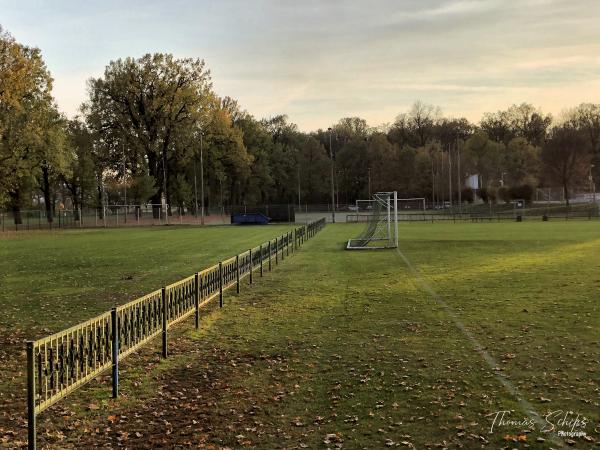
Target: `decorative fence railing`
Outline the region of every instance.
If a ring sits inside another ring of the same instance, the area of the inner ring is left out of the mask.
[[[196,273],[191,276],[118,307],[78,325],[39,340],[27,342],[28,449],[36,449],[36,416],[61,399],[112,367],[112,396],[117,398],[119,385],[118,366],[121,360],[156,337],[162,334],[162,355],[165,359],[168,354],[168,328],[194,314],[196,327],[200,326],[200,308],[215,298],[219,297],[219,305],[223,308],[223,292],[235,286],[239,294],[241,280],[248,277],[251,285],[256,271],[262,276],[265,269],[270,270],[324,227],[325,218],[296,228],[292,231]]]

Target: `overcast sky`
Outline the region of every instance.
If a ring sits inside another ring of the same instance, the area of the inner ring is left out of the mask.
[[[152,52],[170,52],[180,57],[202,57],[210,68],[216,93],[237,98],[243,108],[259,118],[284,113],[303,130],[325,128],[345,116],[363,116],[372,127],[391,121],[418,99],[440,106],[446,116],[464,116],[477,123],[483,112],[504,109],[513,103],[530,102],[556,115],[565,108],[584,102],[600,103],[600,0],[325,0],[115,1],[0,1],[0,23],[20,42],[40,48],[55,80],[54,95],[62,111],[72,116],[86,96],[86,80],[101,75],[109,60]]]

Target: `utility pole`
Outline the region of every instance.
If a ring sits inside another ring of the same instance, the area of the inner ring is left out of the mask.
[[[433,157],[430,153],[431,159],[431,164],[432,184],[432,206],[435,210],[435,181],[434,162]]]
[[[203,129],[200,132],[200,162],[201,168],[200,166],[201,175],[200,173],[201,181],[201,225],[205,225],[205,218],[204,195],[204,181],[203,158]],[[197,208],[197,203],[196,206]]]
[[[332,128],[330,127],[328,128],[329,134],[329,146],[331,162],[331,190],[332,212],[332,223],[335,223],[335,196],[334,173],[334,161],[332,147]]]
[[[593,193],[593,198],[592,202],[593,206],[592,207],[595,214],[596,204],[596,194],[595,183],[593,179],[592,169],[596,166],[594,164],[590,164],[589,175],[589,179],[590,187]]]
[[[297,168],[298,182],[298,211],[300,211],[301,205],[301,193],[300,174],[300,167],[299,164]]]
[[[460,150],[457,143],[456,142],[457,160],[457,183],[458,195],[459,209],[459,213],[462,213],[462,177],[460,167]]]
[[[444,191],[444,153],[442,150],[440,153],[440,177],[440,195],[442,196],[440,204],[441,205],[441,209],[444,209],[446,205],[446,199]]]
[[[223,202],[223,193],[222,178],[219,178],[220,188],[220,203],[221,215],[225,214],[224,213]]]
[[[163,165],[163,197],[165,208],[165,218],[167,225],[168,223],[168,215],[167,194],[167,190],[166,169],[166,160],[165,151],[163,151],[162,159]],[[161,207],[162,209],[162,204]]]
[[[368,197],[370,200],[372,195],[371,184],[371,169],[369,166],[368,171]]]
[[[194,173],[194,194],[195,204],[194,202],[195,210],[195,216],[197,219],[198,215],[198,207],[197,190],[197,186],[196,165],[196,155],[194,151],[193,165]]]
[[[451,175],[452,171],[451,154],[451,148],[449,145],[448,150],[448,167],[449,181],[449,203],[451,209],[452,207],[452,179]]]
[[[125,223],[127,223],[127,195],[126,174],[126,157],[125,152],[124,143],[122,143],[123,164],[123,174],[124,194],[125,215]]]

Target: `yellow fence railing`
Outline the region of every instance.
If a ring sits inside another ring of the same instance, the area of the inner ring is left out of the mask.
[[[168,328],[190,316],[195,314],[195,326],[199,327],[199,308],[218,297],[219,305],[223,307],[223,292],[235,286],[240,293],[240,281],[247,276],[252,284],[254,272],[258,271],[261,275],[295,251],[324,227],[326,220],[322,219],[299,227],[283,235],[205,269],[190,276],[118,307],[78,325],[39,340],[27,342],[28,449],[36,449],[36,418],[39,413],[112,367],[112,396],[118,397],[118,365],[121,360],[156,337],[162,335],[162,355],[165,359],[168,354]]]

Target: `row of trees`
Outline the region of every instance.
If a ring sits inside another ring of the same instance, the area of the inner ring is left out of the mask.
[[[284,115],[258,120],[242,109],[233,98],[217,96],[212,89],[210,73],[202,60],[159,54],[110,61],[102,77],[89,80],[89,99],[81,106],[81,115],[69,121],[59,112],[51,95],[52,79],[38,49],[24,46],[0,29],[0,207],[11,207],[17,217],[21,209],[44,204],[50,221],[57,203],[70,201],[75,210],[109,204],[160,204],[163,198],[168,205],[194,211],[199,197],[200,166],[203,170],[205,205],[284,203],[330,203],[330,170],[333,156],[336,199],[343,204],[381,190],[398,190],[402,197],[425,197],[433,201],[472,200],[472,192],[464,188],[465,177],[476,173],[483,184],[479,195],[488,202],[513,191],[518,196],[538,186],[562,186],[568,199],[570,189],[586,183],[591,166],[600,169],[600,105],[583,104],[566,113],[559,123],[530,104],[515,105],[504,111],[485,115],[479,124],[443,116],[437,107],[417,102],[392,123],[371,129],[363,118],[344,118],[328,129],[302,133]]]

